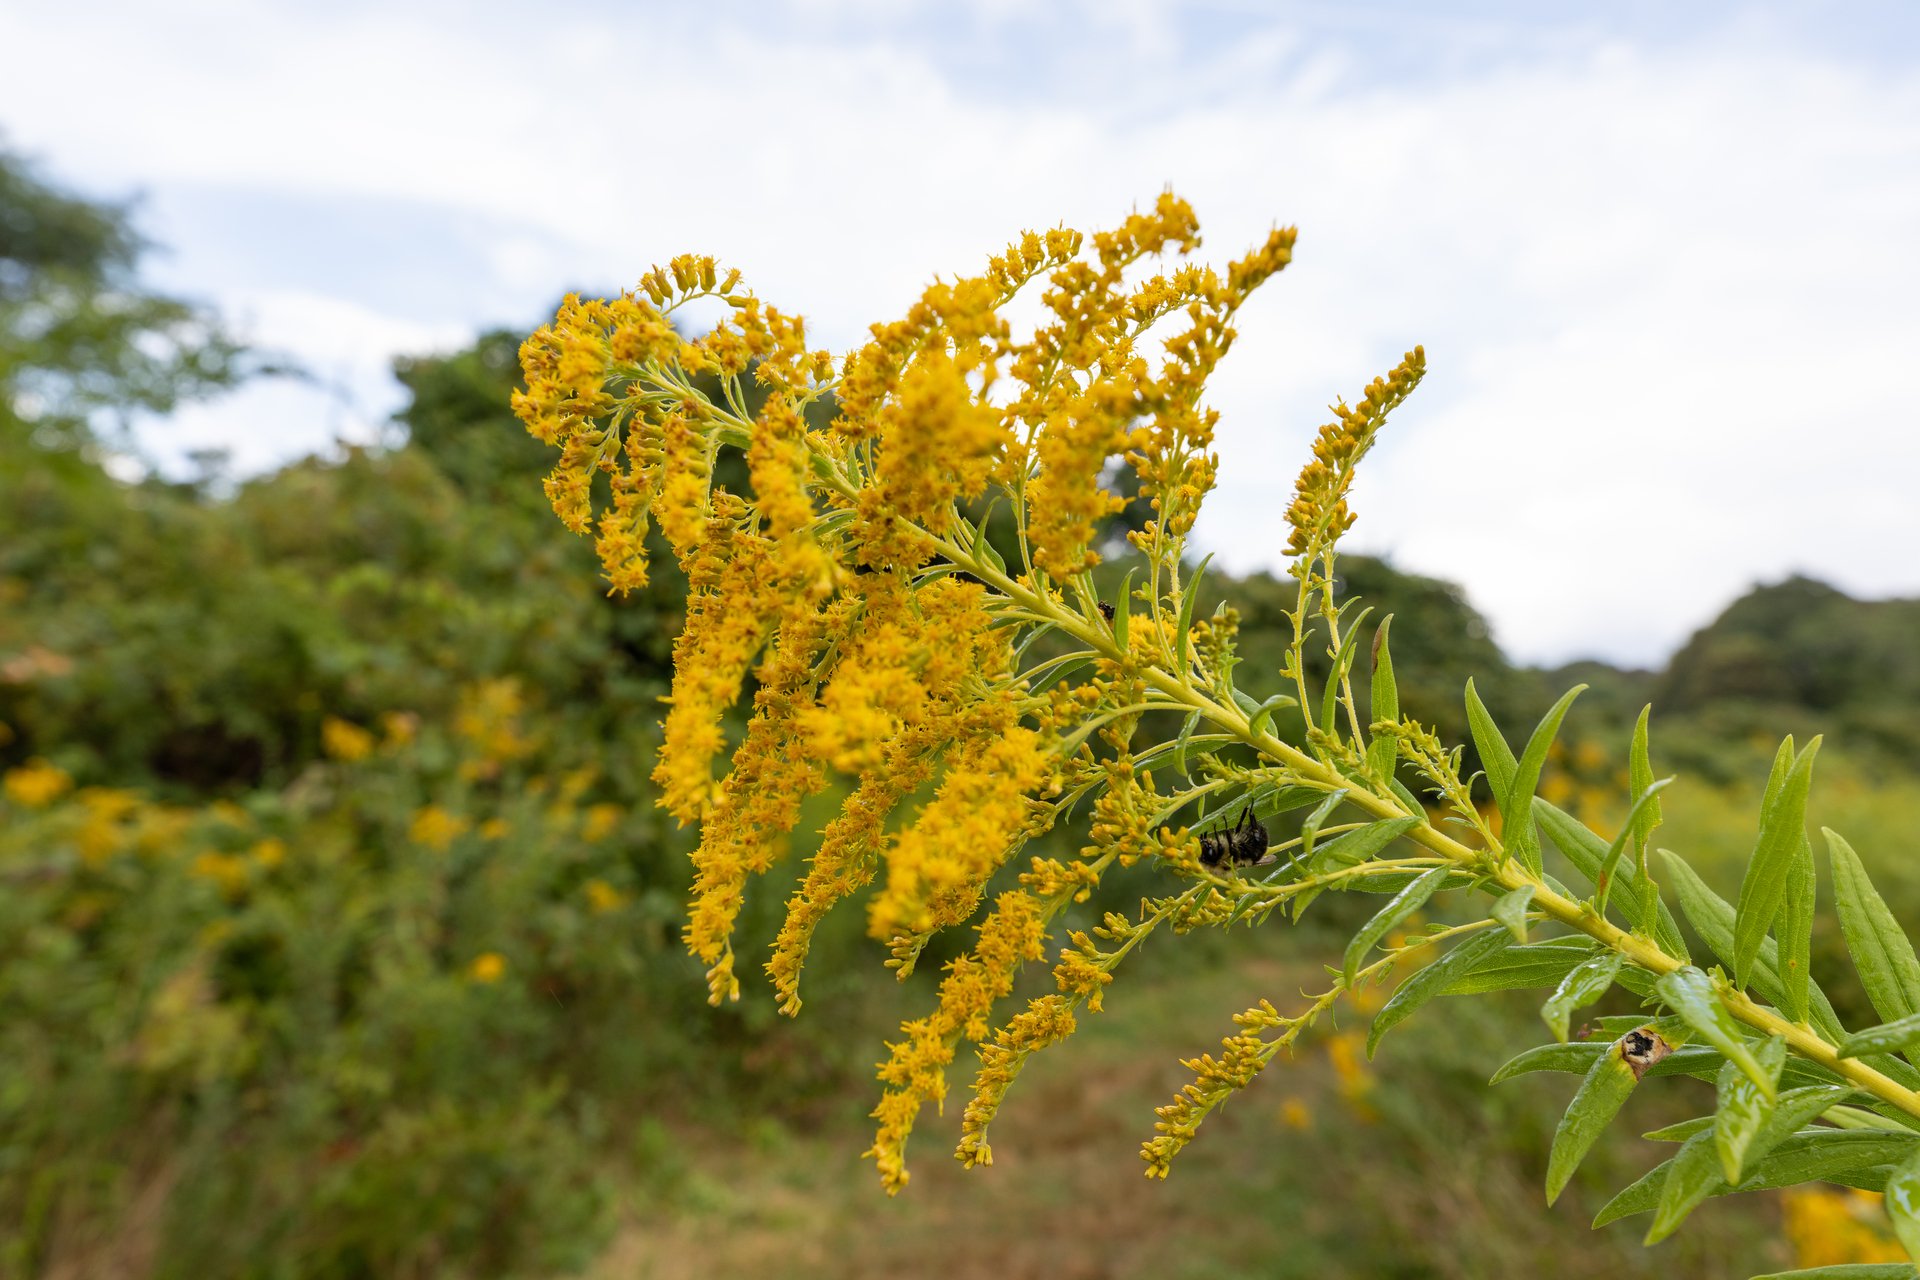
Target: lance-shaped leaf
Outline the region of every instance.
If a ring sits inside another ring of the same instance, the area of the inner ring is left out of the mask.
[[[1681,1143],[1698,1134],[1711,1131],[1715,1123],[1715,1115],[1699,1116],[1651,1131],[1641,1135],[1648,1140]]]
[[[1323,692],[1320,727],[1330,735],[1338,736],[1336,713],[1339,691],[1348,678],[1357,653],[1357,641],[1366,619],[1372,612],[1372,606],[1366,606],[1352,622],[1337,653]]]
[[[1743,1175],[1743,1163],[1751,1146],[1773,1114],[1776,1097],[1766,1094],[1730,1061],[1722,1069],[1718,1082],[1718,1101],[1713,1137],[1714,1145],[1727,1182],[1736,1185]],[[1781,1036],[1774,1036],[1760,1046],[1753,1055],[1774,1082],[1774,1094],[1778,1093],[1778,1080],[1787,1055],[1786,1041]]]
[[[1724,1192],[1728,1185],[1717,1162],[1712,1132],[1702,1132],[1686,1140],[1674,1157],[1667,1162],[1667,1171],[1655,1209],[1655,1216],[1643,1243],[1652,1245],[1672,1234],[1697,1205],[1716,1192]]]
[[[1793,860],[1805,838],[1805,813],[1813,763],[1822,741],[1817,735],[1797,757],[1777,791],[1771,787],[1756,847],[1748,865],[1737,904],[1734,932],[1733,976],[1737,986],[1747,987],[1763,942],[1779,913],[1792,869]]]
[[[1496,804],[1503,804],[1516,770],[1516,760],[1510,747],[1478,695],[1473,680],[1469,678],[1466,685],[1465,699],[1470,731]]]
[[[1566,1042],[1572,1012],[1594,1003],[1612,986],[1624,959],[1618,952],[1606,951],[1592,957],[1571,970],[1561,981],[1541,1009],[1541,1016],[1558,1041]]]
[[[1183,682],[1188,678],[1191,619],[1199,593],[1199,585],[1210,561],[1213,557],[1211,553],[1200,561],[1184,588],[1176,635],[1176,673]]]
[[[1687,862],[1671,851],[1662,849],[1671,880],[1684,915],[1715,955],[1729,964],[1733,941],[1734,908],[1705,884]],[[1752,987],[1764,999],[1780,1007],[1785,1007],[1784,987],[1777,973],[1777,946],[1771,938],[1763,943],[1752,977]],[[1828,1040],[1839,1041],[1845,1034],[1828,998],[1817,985],[1810,985],[1810,1021]]]
[[[1544,799],[1535,798],[1534,811],[1542,831],[1551,838],[1570,863],[1591,882],[1597,882],[1609,847],[1607,842],[1573,817]],[[1630,925],[1644,932],[1650,929],[1654,940],[1669,954],[1686,962],[1690,957],[1677,922],[1666,906],[1655,895],[1650,913],[1638,869],[1623,864],[1614,872],[1625,894],[1619,904]]]
[[[1582,936],[1571,936],[1538,943],[1511,947],[1490,957],[1472,972],[1454,980],[1447,994],[1477,994],[1494,991],[1551,988],[1561,981],[1570,971],[1595,952],[1592,942]]]
[[[1492,917],[1504,926],[1516,941],[1523,943],[1527,940],[1527,914],[1536,886],[1530,882],[1526,882],[1499,898],[1492,909]]]
[[[1507,935],[1500,930],[1483,930],[1467,937],[1444,955],[1412,975],[1401,984],[1376,1017],[1369,1031],[1366,1049],[1371,1060],[1379,1042],[1385,1033],[1430,1000],[1445,993],[1449,984],[1457,978],[1470,972],[1493,954],[1510,945]]]
[[[1576,685],[1561,697],[1541,720],[1516,764],[1507,792],[1501,799],[1502,841],[1506,849],[1536,876],[1541,873],[1541,852],[1538,829],[1534,817],[1534,793],[1558,729],[1573,701],[1588,686]]]
[[[1629,778],[1631,793],[1637,799],[1645,794],[1655,781],[1649,751],[1649,725],[1651,703],[1641,709],[1630,743]],[[1662,823],[1661,805],[1657,801],[1643,809],[1637,809],[1630,823],[1636,848],[1644,852],[1653,831]]]
[[[1617,1041],[1593,1062],[1557,1127],[1553,1141],[1546,1178],[1546,1198],[1549,1205],[1553,1204],[1596,1140],[1613,1119],[1640,1079],[1624,1058],[1622,1042]]]
[[[1373,644],[1373,667],[1371,684],[1370,717],[1373,722],[1397,722],[1399,718],[1399,702],[1388,639],[1392,615],[1388,615],[1381,622],[1375,633]],[[1367,754],[1368,771],[1382,778],[1393,777],[1398,751],[1398,741],[1392,735],[1377,735],[1370,742]]]
[[[1347,947],[1343,959],[1343,978],[1348,987],[1353,984],[1361,961],[1389,932],[1422,906],[1454,871],[1454,867],[1442,865],[1431,869],[1418,877],[1397,894],[1358,931]]]
[[[1817,879],[1811,845],[1803,832],[1789,864],[1786,888],[1774,928],[1778,943],[1778,970],[1783,990],[1783,1009],[1795,1023],[1807,1023],[1809,1015],[1811,945],[1814,909],[1817,896]]]
[[[1898,1237],[1910,1255],[1920,1260],[1920,1151],[1896,1167],[1888,1179],[1884,1192],[1884,1205]]]
[[[1375,857],[1391,844],[1419,824],[1419,818],[1407,817],[1379,820],[1346,832],[1335,838],[1317,846],[1308,860],[1309,869],[1315,873],[1337,867],[1358,865]]]
[[[1697,1034],[1735,1064],[1770,1100],[1775,1096],[1777,1072],[1768,1073],[1756,1058],[1741,1035],[1738,1025],[1721,1000],[1710,977],[1699,969],[1689,966],[1661,977],[1654,986],[1658,995]]]
[[[1822,829],[1830,850],[1836,905],[1847,945],[1870,1002],[1884,1021],[1895,1022],[1920,1012],[1920,963],[1912,944],[1872,884],[1859,857],[1847,841],[1831,830]]]
[[[1920,1135],[1898,1135],[1885,1132],[1802,1128],[1853,1090],[1840,1086],[1817,1086],[1780,1095],[1774,1116],[1749,1151],[1750,1173],[1737,1188],[1725,1183],[1712,1156],[1710,1130],[1702,1130],[1688,1142],[1701,1141],[1709,1145],[1704,1167],[1712,1177],[1707,1196],[1793,1185],[1810,1180],[1835,1180],[1850,1185],[1881,1180],[1870,1171],[1912,1149]],[[1622,1190],[1600,1210],[1593,1223],[1595,1227],[1656,1208],[1673,1165],[1678,1158],[1677,1153]]]
[[[1257,737],[1269,729],[1276,711],[1295,705],[1296,699],[1286,694],[1274,694],[1258,704],[1257,708],[1249,718],[1248,735]]]
[[[1190,740],[1199,723],[1201,713],[1194,711],[1187,716],[1178,735],[1174,749],[1174,769],[1189,781],[1191,777],[1187,765]]]
[[[1906,1052],[1920,1047],[1920,1013],[1867,1029],[1848,1036],[1839,1047],[1837,1055],[1843,1058],[1860,1057],[1882,1053]]]
[[[1650,783],[1646,789],[1640,791],[1620,831],[1604,853],[1595,882],[1597,899],[1596,910],[1604,916],[1620,860],[1643,813],[1650,807],[1658,808],[1658,793],[1675,780],[1670,777]]]

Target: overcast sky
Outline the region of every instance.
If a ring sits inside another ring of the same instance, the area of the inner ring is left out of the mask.
[[[1215,381],[1223,481],[1195,536],[1236,572],[1278,564],[1289,486],[1328,405],[1424,342],[1429,380],[1394,420],[1356,489],[1353,547],[1465,585],[1510,654],[1537,663],[1587,656],[1654,665],[1747,586],[1802,570],[1865,595],[1920,594],[1920,412],[1909,389],[1920,333],[1920,5],[1342,4],[836,0],[706,4],[86,3],[0,6],[0,131],[57,179],[95,195],[145,194],[141,225],[170,251],[152,265],[163,284],[212,301],[257,342],[293,353],[342,391],[267,385],[156,425],[146,437],[158,457],[217,444],[250,470],[375,433],[400,400],[386,367],[395,354],[454,348],[485,326],[529,327],[564,289],[616,290],[674,252],[714,252],[838,349],[902,310],[932,276],[972,271],[1023,227],[1107,225],[1169,185],[1197,206],[1212,260],[1234,257],[1278,222],[1301,227],[1294,265],[1244,313],[1240,342]]]

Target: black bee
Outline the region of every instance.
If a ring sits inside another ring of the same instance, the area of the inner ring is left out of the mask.
[[[1102,617],[1109,622],[1113,621],[1115,614],[1115,608],[1111,603],[1104,601],[1098,601],[1097,607]]]
[[[1265,859],[1269,843],[1269,835],[1264,825],[1256,821],[1249,805],[1239,823],[1223,829],[1200,834],[1200,862],[1209,867],[1227,866],[1234,867],[1257,865]]]

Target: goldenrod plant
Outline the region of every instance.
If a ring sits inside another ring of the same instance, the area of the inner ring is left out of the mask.
[[[1207,1116],[1351,993],[1404,976],[1374,1017],[1367,1044],[1440,995],[1540,988],[1549,1041],[1502,1066],[1495,1081],[1544,1070],[1583,1077],[1553,1140],[1545,1190],[1553,1200],[1630,1093],[1650,1078],[1689,1075],[1717,1082],[1716,1111],[1657,1133],[1679,1150],[1601,1210],[1600,1222],[1646,1212],[1657,1242],[1708,1196],[1822,1180],[1881,1192],[1905,1248],[1920,1254],[1920,964],[1846,840],[1825,832],[1841,927],[1881,1026],[1848,1032],[1808,971],[1816,873],[1805,817],[1818,740],[1779,748],[1737,903],[1717,897],[1681,854],[1655,847],[1662,806],[1643,713],[1630,741],[1630,791],[1611,839],[1536,795],[1544,764],[1580,688],[1566,692],[1525,739],[1509,739],[1467,683],[1465,699],[1478,768],[1399,709],[1387,620],[1340,594],[1337,556],[1356,468],[1426,369],[1419,346],[1321,427],[1284,517],[1296,595],[1282,693],[1259,702],[1236,685],[1236,615],[1226,607],[1196,617],[1199,577],[1187,540],[1220,466],[1204,390],[1253,291],[1289,264],[1296,233],[1284,228],[1223,271],[1185,261],[1200,242],[1193,210],[1169,193],[1110,232],[1024,234],[979,275],[940,283],[842,361],[809,347],[803,322],[764,303],[709,257],[679,257],[613,300],[570,298],[521,348],[526,387],[514,406],[531,433],[561,451],[546,490],[569,527],[594,534],[613,591],[645,584],[650,526],[671,546],[690,584],[655,778],[661,807],[700,830],[686,944],[705,965],[713,1002],[739,996],[732,928],[752,880],[782,858],[809,797],[842,794],[765,963],[784,1013],[797,1013],[810,939],[825,912],[867,888],[866,922],[904,978],[938,931],[971,928],[970,946],[944,966],[936,1006],[889,1045],[871,1155],[890,1194],[907,1184],[906,1142],[923,1107],[944,1101],[952,1070],[972,1071],[957,1157],[968,1166],[991,1163],[990,1124],[1030,1056],[1067,1038],[1148,936],[1294,920],[1329,891],[1382,900],[1303,1005],[1257,1004],[1166,1107],[1142,1151],[1149,1177],[1163,1177]],[[1145,862],[1159,882],[1137,911],[1077,932],[1059,922],[1112,868]],[[1149,514],[1119,547],[1101,540],[1125,468]],[[1022,856],[1024,847],[1084,809],[1090,835],[1074,857]],[[1597,1038],[1569,1038],[1573,1017],[1617,986],[1644,1012],[1593,1020]],[[675,328],[680,307],[717,299],[725,318],[697,340]],[[1023,966],[1050,964],[1053,989],[1003,1013]],[[1041,323],[1017,335],[1007,312],[1025,289],[1040,291]],[[1124,550],[1126,577],[1102,596],[1092,570]],[[745,486],[715,480],[725,453],[744,455]],[[1900,1262],[1821,1274],[1913,1276]],[[1679,918],[1711,954],[1693,954]]]

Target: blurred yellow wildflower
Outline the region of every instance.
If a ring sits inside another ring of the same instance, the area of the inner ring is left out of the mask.
[[[438,805],[429,804],[418,810],[410,821],[408,834],[411,841],[438,852],[444,852],[470,825],[468,820],[452,813]]]
[[[1795,1252],[1796,1265],[1803,1268],[1885,1262],[1905,1262],[1908,1255],[1892,1234],[1879,1194],[1858,1190],[1845,1190],[1814,1186],[1799,1186],[1783,1191],[1780,1199],[1786,1235]]]
[[[591,844],[604,839],[616,829],[625,813],[621,806],[609,803],[600,803],[591,806],[587,809],[581,825],[581,838]]]
[[[229,901],[243,896],[249,881],[248,862],[244,856],[214,851],[203,851],[195,856],[190,868],[192,875],[213,883]]]
[[[594,878],[587,881],[584,888],[590,909],[596,914],[606,914],[619,910],[627,901],[626,896],[604,879]]]
[[[364,759],[372,753],[376,744],[375,736],[368,730],[338,717],[328,716],[323,720],[321,728],[323,750],[330,758],[349,763]]]
[[[483,984],[492,984],[500,980],[506,972],[506,960],[499,952],[488,951],[476,956],[469,966],[468,975],[473,981]]]
[[[35,809],[45,807],[66,792],[72,785],[72,779],[65,771],[41,758],[35,758],[5,774],[2,784],[7,798],[22,807]]]

